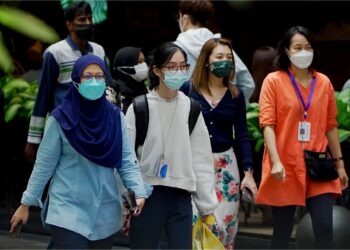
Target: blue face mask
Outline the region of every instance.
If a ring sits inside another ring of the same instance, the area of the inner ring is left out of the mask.
[[[98,99],[104,95],[106,87],[106,84],[104,80],[98,80],[94,78],[90,78],[92,79],[85,80],[85,81],[80,83],[77,88],[79,92],[85,99],[93,101]]]
[[[179,70],[175,72],[168,71],[164,72],[164,82],[167,87],[172,90],[178,90],[188,78],[187,71],[183,71]]]

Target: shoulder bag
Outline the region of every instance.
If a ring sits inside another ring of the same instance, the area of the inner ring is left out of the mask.
[[[338,173],[336,169],[334,161],[335,161],[327,151],[323,152],[318,152],[306,150],[304,150],[304,155],[306,166],[307,173],[310,179],[317,181],[329,181],[334,180],[338,178]]]

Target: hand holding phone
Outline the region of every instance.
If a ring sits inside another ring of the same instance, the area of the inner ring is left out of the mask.
[[[254,197],[253,193],[248,187],[244,187],[242,190],[242,200],[249,203],[254,203]]]
[[[126,206],[130,212],[130,213],[134,213],[137,208],[137,204],[136,199],[135,192],[131,190],[129,190],[129,191],[122,194],[123,199],[126,204]]]
[[[21,220],[15,227],[10,234],[12,238],[13,237],[15,238],[19,237],[21,229],[22,229],[22,226],[23,224]]]

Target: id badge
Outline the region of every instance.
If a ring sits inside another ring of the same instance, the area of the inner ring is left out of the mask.
[[[311,124],[310,122],[299,122],[298,131],[298,140],[301,141],[307,142],[310,141]]]
[[[156,164],[155,173],[159,178],[165,178],[167,173],[168,164],[166,162],[164,158],[164,154],[162,154],[159,158]]]

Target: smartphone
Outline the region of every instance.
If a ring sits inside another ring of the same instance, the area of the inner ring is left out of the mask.
[[[254,198],[253,193],[249,188],[245,187],[242,190],[242,200],[249,203],[254,203]]]
[[[122,194],[122,196],[124,200],[124,201],[128,206],[129,211],[132,213],[134,213],[137,207],[135,192],[132,190],[130,190]]]
[[[22,222],[19,222],[14,229],[10,235],[15,238],[19,237],[21,229],[22,229],[22,224],[23,226]]]

